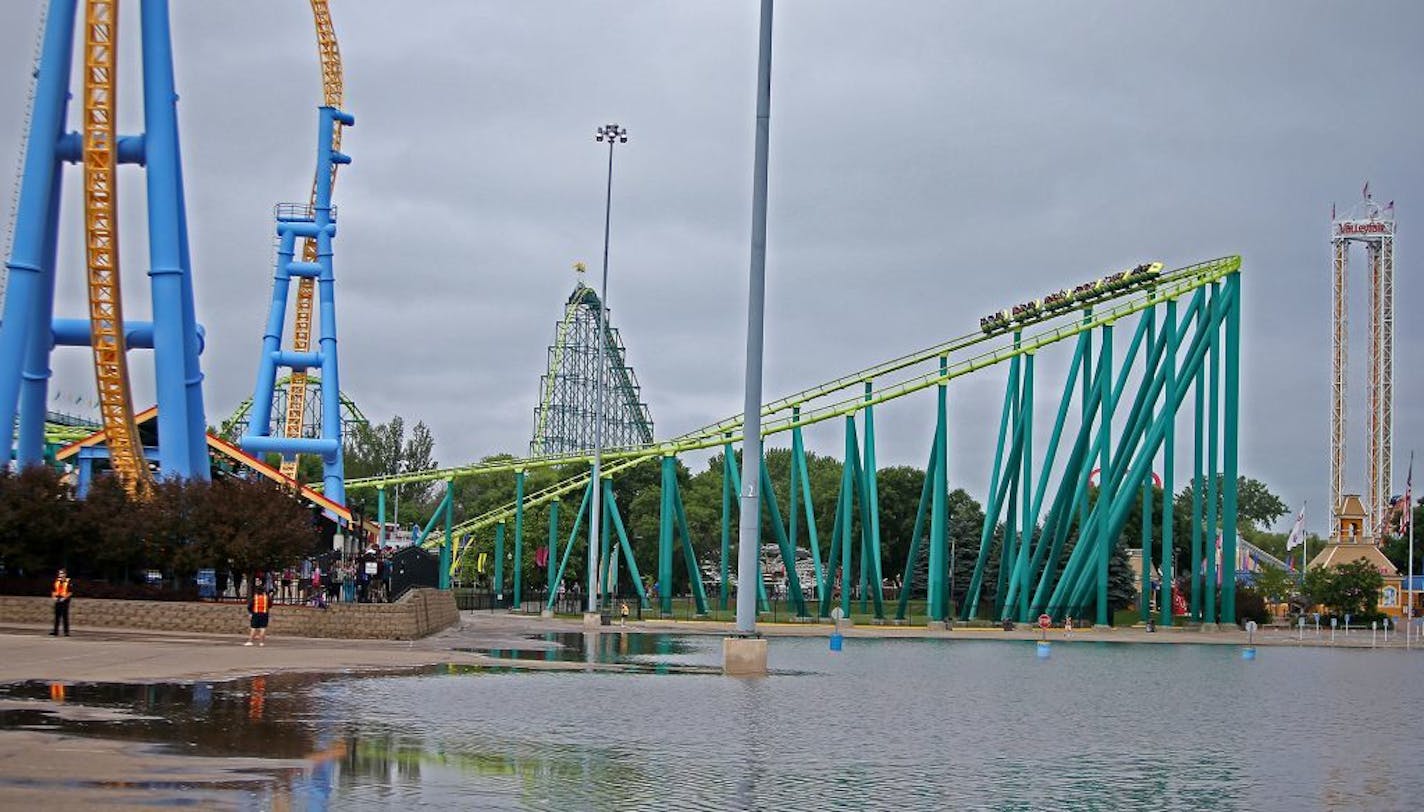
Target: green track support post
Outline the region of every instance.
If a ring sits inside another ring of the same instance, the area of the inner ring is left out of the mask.
[[[1205,600],[1203,623],[1214,624],[1218,622],[1217,608],[1218,560],[1220,537],[1218,527],[1218,427],[1220,380],[1219,365],[1219,330],[1212,328],[1208,353],[1208,360],[1207,471],[1206,506],[1207,518],[1205,546],[1206,567]],[[1211,283],[1211,302],[1216,305],[1219,295],[1218,283]]]
[[[1029,546],[1034,534],[1034,525],[1032,487],[1032,419],[1034,408],[1034,353],[1030,352],[1026,355],[1020,419],[1023,423],[1024,449],[1022,455],[1021,480],[1022,490],[1022,521],[1014,571],[1017,575],[1014,579],[1017,589],[1017,618],[1019,622],[1028,622],[1029,584]]]
[[[946,473],[947,451],[947,403],[948,359],[946,354],[939,357],[940,380],[936,387],[936,429],[932,454],[932,470],[927,471],[926,476],[931,480],[930,531],[927,582],[926,587],[930,623],[944,623],[948,621],[949,611],[946,584],[947,572],[952,579],[952,562],[948,562],[947,525],[947,477]]]
[[[1140,620],[1145,625],[1150,617],[1152,593],[1150,575],[1153,562],[1151,538],[1153,491],[1150,478],[1141,486],[1142,502],[1141,554],[1143,563],[1139,587]]]
[[[1020,366],[1020,357],[1016,355],[1011,361],[1002,409],[989,490],[989,498],[985,508],[985,522],[981,531],[981,541],[969,587],[965,594],[961,615],[971,620],[976,617],[980,596],[983,575],[992,544],[992,534],[999,514],[1003,490],[1000,486],[1005,441],[1008,436],[1011,412],[1016,404]],[[941,462],[945,461],[942,455]]]
[[[1167,330],[1166,399],[1167,429],[1164,440],[1163,461],[1162,533],[1159,604],[1160,626],[1169,627],[1173,626],[1174,544],[1174,477],[1177,410],[1174,406],[1178,398],[1177,357],[1179,353],[1179,341],[1176,316],[1178,303],[1170,299],[1166,304],[1164,331]]]
[[[1030,587],[1036,574],[1042,566],[1050,541],[1056,535],[1056,527],[1063,517],[1064,509],[1060,502],[1077,469],[1073,461],[1081,462],[1080,455],[1070,454],[1069,466],[1060,482],[1059,495],[1055,500],[1041,531],[1037,527],[1050,476],[1056,459],[1068,410],[1073,398],[1078,377],[1085,373],[1081,368],[1089,332],[1079,335],[1044,457],[1026,524],[1032,530],[1028,538],[1032,541],[1026,571],[1017,573],[1013,580],[1027,604],[1020,607],[1022,620],[1026,623],[1039,613],[1031,596]]]
[[[589,484],[584,490],[584,494],[579,508],[575,515],[573,525],[556,573],[554,584],[562,583],[568,561],[578,536],[583,519],[588,512],[593,484],[591,477]],[[548,596],[549,608],[553,609],[557,595],[555,586]]]
[[[386,494],[385,487],[382,485],[377,487],[378,513],[378,546],[383,550],[385,546],[386,536]]]
[[[729,575],[731,514],[733,499],[734,452],[729,440],[724,446],[723,486],[722,492],[719,601],[719,609],[726,611],[729,605]],[[723,437],[730,438],[730,432]]]
[[[685,505],[675,478],[673,500],[677,523],[678,534],[681,538],[685,562],[693,592],[698,617],[706,617],[708,613],[705,591],[685,513]]]
[[[616,566],[618,549],[612,540],[612,511],[608,500],[607,489],[603,488],[604,483],[612,484],[605,478],[599,486],[604,492],[602,499],[602,518],[600,550],[602,558],[599,608],[601,609],[611,597],[611,592],[616,588],[618,577]]]
[[[1099,382],[1103,390],[1100,400],[1100,431],[1104,439],[1100,451],[1099,467],[1100,471],[1098,501],[1093,510],[1106,513],[1106,507],[1112,503],[1111,479],[1108,475],[1110,468],[1110,452],[1114,403],[1111,375],[1101,375]],[[1108,592],[1109,566],[1115,540],[1108,537],[1104,524],[1100,523],[1101,531],[1093,541],[1097,547],[1097,587],[1095,624],[1106,627],[1110,619]],[[1112,358],[1113,324],[1104,325],[1102,335],[1102,352],[1108,359]],[[1080,537],[1080,543],[1088,540]]]
[[[549,508],[549,534],[546,561],[547,574],[546,579],[546,590],[548,599],[552,602],[556,597],[557,585],[555,579],[555,561],[557,557],[558,542],[557,544],[560,501],[556,498],[551,501]]]
[[[1142,492],[1141,567],[1139,589],[1140,621],[1144,626],[1150,618],[1150,607],[1152,596],[1151,584],[1152,552],[1151,519],[1153,490],[1150,477],[1143,481],[1141,488]],[[1153,308],[1148,308],[1141,317],[1148,320],[1148,346],[1155,344],[1155,314]],[[1145,357],[1144,382],[1154,373],[1154,366],[1150,354]],[[1144,415],[1150,420],[1154,404],[1148,403]]]
[[[815,518],[808,464],[806,458],[801,428],[797,424],[792,431],[792,465],[794,471],[799,472],[796,478],[799,483],[800,503],[804,512],[808,544],[811,554],[816,583],[814,598],[819,601],[823,580],[823,564]],[[799,406],[793,409],[793,421],[799,420]],[[793,533],[793,548],[795,538]]]
[[[658,582],[659,614],[664,617],[672,615],[672,576],[673,540],[675,519],[673,506],[676,484],[676,463],[674,455],[665,452],[661,462],[661,493],[659,527]]]
[[[1083,333],[1084,343],[1084,350],[1082,366],[1081,424],[1090,425],[1093,421],[1093,410],[1089,403],[1092,393],[1096,386],[1096,382],[1091,374],[1093,353],[1091,330]],[[1080,529],[1086,524],[1088,513],[1088,495],[1085,490],[1077,505],[1078,515],[1078,525]],[[1088,306],[1083,312],[1083,324],[1090,324],[1092,320],[1093,308]]]
[[[764,459],[759,467],[763,494],[762,502],[764,509],[768,514],[767,518],[773,528],[778,548],[786,571],[787,589],[797,617],[807,617],[799,576],[795,568],[795,549],[790,544],[780,512],[778,499]]]
[[[512,608],[519,612],[523,610],[522,594],[524,505],[525,497],[525,480],[526,474],[522,468],[515,471],[516,489],[512,573]]]
[[[495,530],[494,553],[494,562],[492,581],[492,590],[496,597],[496,606],[504,606],[504,568],[506,524],[503,520],[496,524]]]
[[[868,543],[868,552],[862,552],[862,582],[870,581],[876,619],[884,621],[882,554],[878,495],[876,445],[873,406],[867,405],[863,411],[865,432],[862,471],[862,497],[863,501],[862,538],[863,551]],[[865,382],[865,398],[868,403],[873,397],[872,382]],[[865,588],[862,592],[862,611],[865,611]]]
[[[1195,376],[1193,424],[1193,465],[1191,523],[1191,543],[1189,565],[1190,591],[1190,612],[1193,619],[1200,622],[1202,618],[1203,554],[1203,491],[1204,485],[1203,464],[1205,374],[1203,370],[1198,370]],[[1204,313],[1198,317],[1198,330],[1202,329]]]
[[[851,615],[852,557],[853,522],[852,517],[856,486],[854,474],[854,461],[857,454],[856,434],[853,414],[845,417],[845,447],[841,495],[840,495],[843,513],[840,530],[841,609],[847,618]]]
[[[441,547],[439,588],[443,590],[449,590],[451,575],[450,571],[453,554],[453,479],[446,479],[445,496],[443,502],[443,508],[445,524],[444,533],[444,540]]]
[[[647,596],[626,529],[617,506],[613,490],[611,479],[604,479],[604,503],[609,521],[617,536],[634,590],[639,600],[639,605],[645,609],[649,608]],[[615,593],[617,588],[616,564],[617,558],[616,549],[611,557],[609,569],[615,571],[613,586]]]
[[[1222,566],[1223,570],[1221,607],[1221,619],[1223,623],[1236,624],[1235,590],[1237,539],[1239,378],[1240,315],[1241,301],[1239,272],[1226,277],[1225,283],[1230,300],[1226,315],[1225,336],[1225,401],[1223,449],[1223,543]]]
[[[938,427],[935,438],[932,442],[930,456],[925,469],[925,475],[918,504],[904,569],[902,573],[901,586],[896,615],[896,619],[902,621],[906,619],[909,598],[913,587],[915,573],[914,569],[921,543],[927,509],[931,501],[935,478],[934,471],[937,462],[939,441]]]

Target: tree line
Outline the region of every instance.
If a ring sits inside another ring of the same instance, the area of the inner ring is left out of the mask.
[[[240,574],[273,570],[319,550],[322,537],[316,516],[289,491],[265,480],[250,480],[222,474],[209,481],[172,479],[155,482],[146,496],[132,497],[113,476],[96,476],[84,500],[75,500],[69,483],[49,467],[32,466],[19,472],[0,471],[0,561],[6,581],[5,592],[25,592],[43,588],[59,567],[67,568],[73,577],[118,586],[142,584],[147,570],[158,570],[187,592],[198,569],[226,567]]]

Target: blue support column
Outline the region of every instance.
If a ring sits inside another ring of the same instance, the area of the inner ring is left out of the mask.
[[[76,12],[76,0],[51,0],[47,17],[19,191],[8,270],[3,318],[0,322],[0,425],[7,428],[5,462],[10,458],[9,434],[20,411],[20,395],[26,371],[27,350],[39,341],[48,349],[54,279],[55,216],[61,193],[61,166],[56,147],[65,127]],[[22,466],[39,462],[43,451],[29,439],[18,459]],[[28,420],[22,436],[32,438],[35,433]],[[42,432],[43,409],[37,418]]]
[[[326,105],[319,110],[315,204],[310,211],[278,209],[277,227],[280,243],[271,304],[258,371],[248,435],[240,440],[243,447],[253,453],[275,452],[287,455],[318,452],[323,460],[323,486],[325,495],[340,503],[345,504],[343,446],[340,413],[340,386],[332,241],[336,232],[331,199],[333,167],[350,163],[350,157],[333,149],[333,135],[336,125],[354,126],[354,116]],[[320,439],[271,436],[270,412],[278,366],[300,369],[321,368],[322,434]],[[281,338],[285,326],[288,289],[293,276],[316,276],[319,320],[319,351],[314,353],[281,352]],[[317,263],[295,261],[295,244],[298,237],[316,241]]]
[[[193,426],[205,426],[196,351],[196,335],[188,331],[188,318],[193,311],[191,270],[186,264],[186,223],[184,211],[173,61],[167,0],[141,0],[141,19],[149,253],[154,336],[155,380],[159,412],[157,417],[162,471],[165,476],[207,479],[206,442],[202,428],[195,435]]]

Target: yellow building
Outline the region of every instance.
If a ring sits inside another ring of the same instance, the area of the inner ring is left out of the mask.
[[[1309,567],[1335,567],[1358,560],[1367,561],[1381,573],[1384,583],[1376,610],[1397,619],[1403,616],[1405,603],[1404,580],[1394,565],[1384,554],[1373,537],[1368,536],[1365,527],[1366,512],[1359,495],[1346,494],[1336,512],[1337,527],[1331,542],[1309,562]]]

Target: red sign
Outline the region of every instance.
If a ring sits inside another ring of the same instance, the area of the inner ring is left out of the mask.
[[[1041,614],[1038,619],[1038,624],[1043,629],[1048,629],[1051,625],[1051,619],[1049,615],[1045,614]]]
[[[1378,221],[1348,221],[1337,224],[1337,233],[1345,235],[1360,235],[1385,234],[1389,232],[1389,227],[1387,223]]]

